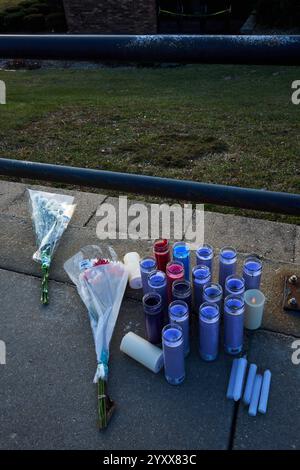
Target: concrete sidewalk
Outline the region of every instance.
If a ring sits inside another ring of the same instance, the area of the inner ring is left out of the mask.
[[[7,350],[7,364],[0,367],[0,449],[229,449],[300,449],[300,399],[298,391],[300,368],[291,362],[293,340],[300,337],[300,316],[286,313],[281,309],[284,274],[294,272],[300,276],[300,229],[296,226],[214,213],[205,213],[205,239],[217,250],[228,243],[238,248],[240,265],[247,254],[255,252],[264,258],[264,270],[262,288],[267,298],[263,329],[246,337],[245,345],[249,360],[256,362],[262,369],[271,368],[273,378],[268,415],[249,418],[243,405],[235,405],[225,399],[227,385],[232,359],[222,354],[214,364],[207,364],[199,359],[197,351],[197,333],[195,325],[192,336],[192,352],[187,361],[187,379],[181,387],[172,387],[166,383],[162,373],[156,376],[119,352],[120,340],[128,330],[144,335],[141,293],[127,289],[111,345],[109,392],[119,407],[107,431],[99,434],[96,425],[96,391],[92,381],[95,369],[95,353],[87,313],[75,289],[70,283],[63,269],[63,262],[85,245],[100,243],[96,236],[96,208],[105,201],[117,204],[116,200],[96,194],[45,188],[54,192],[75,193],[77,208],[73,218],[58,247],[51,270],[50,283],[50,305],[44,309],[40,304],[40,268],[32,259],[35,243],[26,194],[26,185],[0,181],[0,284],[1,300],[0,340],[5,341]],[[137,251],[142,255],[151,253],[151,241],[116,240],[111,243],[121,258],[127,251]]]

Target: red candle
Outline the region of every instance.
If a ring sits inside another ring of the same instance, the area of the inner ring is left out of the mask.
[[[170,260],[170,250],[169,241],[166,239],[159,239],[154,242],[153,252],[156,259],[157,265],[157,269],[161,271],[166,272],[166,268],[167,264]]]
[[[168,302],[169,304],[172,300],[172,285],[174,281],[179,280],[183,280],[184,278],[184,264],[179,261],[169,261],[166,267],[167,281],[167,290]]]

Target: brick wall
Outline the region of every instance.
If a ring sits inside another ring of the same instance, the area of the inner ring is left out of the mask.
[[[69,29],[70,32],[81,33],[116,34],[155,34],[157,31],[157,21],[156,0],[63,0]]]

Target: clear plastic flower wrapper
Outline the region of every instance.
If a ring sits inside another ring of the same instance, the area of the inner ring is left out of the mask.
[[[63,265],[65,270],[77,288],[78,292],[88,311],[91,326],[94,340],[97,359],[97,368],[93,383],[98,383],[98,408],[99,426],[101,429],[106,427],[114,409],[114,404],[108,396],[106,391],[107,387],[109,352],[109,347],[114,328],[117,320],[121,304],[128,280],[128,273],[123,263],[119,261],[113,248],[107,245],[99,246],[90,245],[83,248]]]
[[[42,285],[41,302],[46,305],[49,302],[48,289],[49,270],[53,256],[61,237],[68,225],[74,212],[76,205],[73,205],[74,197],[70,196],[28,189],[32,211],[32,218],[36,235],[36,239],[38,248],[32,257],[35,261],[41,263],[42,271],[43,275],[42,280]]]

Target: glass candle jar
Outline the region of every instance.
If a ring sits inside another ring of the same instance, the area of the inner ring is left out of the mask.
[[[225,351],[229,354],[233,355],[238,354],[242,351],[243,345],[244,316],[245,307],[244,298],[241,296],[230,295],[225,298],[224,305],[224,341]]]
[[[166,274],[162,271],[157,270],[152,272],[148,275],[148,284],[149,292],[154,292],[160,294],[162,298],[164,318],[164,324],[167,324],[168,320],[168,311],[167,288],[167,279]]]
[[[156,260],[152,257],[148,256],[143,258],[140,262],[140,266],[141,276],[142,282],[143,292],[145,295],[148,291],[149,293],[148,279],[149,273],[155,270],[156,270],[157,265],[156,264]]]
[[[185,357],[189,354],[190,349],[189,342],[189,308],[186,302],[179,300],[174,300],[169,306],[168,310],[169,314],[169,318],[170,324],[177,323],[182,328],[184,341],[184,347]]]
[[[145,324],[146,334],[148,341],[154,344],[159,344],[161,341],[161,337],[163,325],[163,310],[162,299],[160,295],[156,293],[149,293],[143,296],[143,305],[145,317]]]
[[[181,300],[187,303],[188,305],[189,311],[191,311],[192,301],[192,293],[191,284],[189,281],[185,280],[176,280],[172,285],[172,295],[173,301],[177,300]]]
[[[223,294],[223,290],[220,284],[216,283],[207,283],[203,288],[203,302],[210,303],[214,303],[218,305],[220,313],[221,311]]]
[[[182,328],[177,324],[170,324],[163,327],[162,337],[165,377],[168,382],[173,385],[177,385],[183,382],[185,378],[184,348],[184,344],[183,333]]]
[[[213,264],[214,251],[212,246],[208,244],[204,244],[197,249],[196,254],[197,265],[203,265],[207,266],[212,274]]]
[[[245,290],[255,289],[259,289],[260,287],[261,278],[262,270],[262,262],[256,257],[249,257],[245,260],[243,268],[243,276],[245,280]]]
[[[201,358],[206,361],[211,361],[215,360],[218,354],[219,348],[220,317],[219,308],[217,304],[204,303],[200,306],[199,313],[199,350]]]
[[[225,292],[224,296],[226,297],[229,295],[235,295],[239,296],[244,294],[245,290],[245,281],[243,277],[235,275],[231,275],[226,278],[225,285]]]
[[[200,306],[203,302],[203,287],[211,281],[211,271],[207,265],[197,265],[192,269],[193,287],[194,297],[193,302],[194,306],[194,310],[198,316]]]
[[[184,266],[184,276],[186,280],[189,280],[190,262],[190,250],[189,246],[186,242],[182,241],[180,241],[173,244],[173,260],[182,262]]]
[[[158,270],[165,272],[166,270],[167,263],[169,262],[170,258],[170,250],[169,241],[166,239],[156,239],[154,243],[153,250],[157,265]]]
[[[167,281],[167,296],[168,302],[169,304],[172,300],[172,286],[174,281],[179,280],[183,280],[184,278],[184,267],[182,262],[178,261],[170,261],[167,265],[166,269]]]
[[[219,283],[222,287],[223,291],[225,290],[225,281],[227,277],[236,273],[237,259],[237,253],[235,249],[231,247],[223,247],[220,252],[219,259]]]

